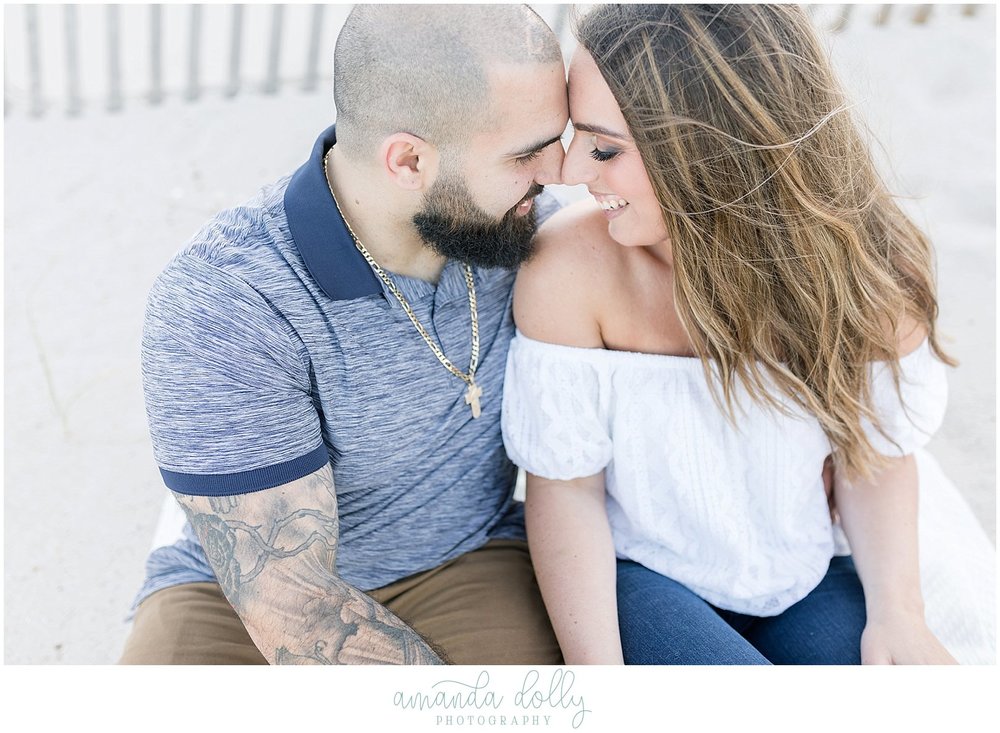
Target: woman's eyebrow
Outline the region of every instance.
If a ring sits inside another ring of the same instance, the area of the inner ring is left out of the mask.
[[[573,127],[577,130],[614,138],[622,140],[627,140],[629,139],[628,135],[608,129],[598,125],[594,125],[583,123],[578,123],[574,122]]]

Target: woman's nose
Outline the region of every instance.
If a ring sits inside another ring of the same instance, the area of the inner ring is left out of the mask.
[[[562,183],[561,173],[564,157],[564,153],[561,141],[557,142],[543,152],[543,160],[535,175],[535,182],[542,186]]]
[[[575,138],[564,156],[561,175],[563,184],[568,185],[575,185],[586,184],[592,181],[597,177],[594,168],[594,162],[585,151],[583,145],[577,144]]]

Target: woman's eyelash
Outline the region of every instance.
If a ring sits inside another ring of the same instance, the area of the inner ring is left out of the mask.
[[[591,157],[598,162],[606,162],[614,158],[619,155],[619,151],[605,151],[595,148],[590,153]]]

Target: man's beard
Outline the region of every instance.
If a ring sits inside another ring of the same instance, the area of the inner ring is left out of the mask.
[[[514,214],[515,206],[497,220],[477,205],[464,182],[456,176],[442,176],[431,187],[424,198],[423,207],[413,218],[413,223],[424,242],[439,254],[479,267],[515,269],[531,255],[533,249],[532,241],[537,228],[534,205],[527,214],[520,216]],[[534,183],[524,199],[536,197],[544,188]]]

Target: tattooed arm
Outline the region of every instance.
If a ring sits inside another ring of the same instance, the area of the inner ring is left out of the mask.
[[[442,664],[442,660],[417,633],[378,603],[337,576],[335,562],[339,534],[336,495],[329,465],[306,477],[275,488],[236,496],[202,497],[174,493],[203,546],[224,593],[246,627],[255,644],[272,664]]]

